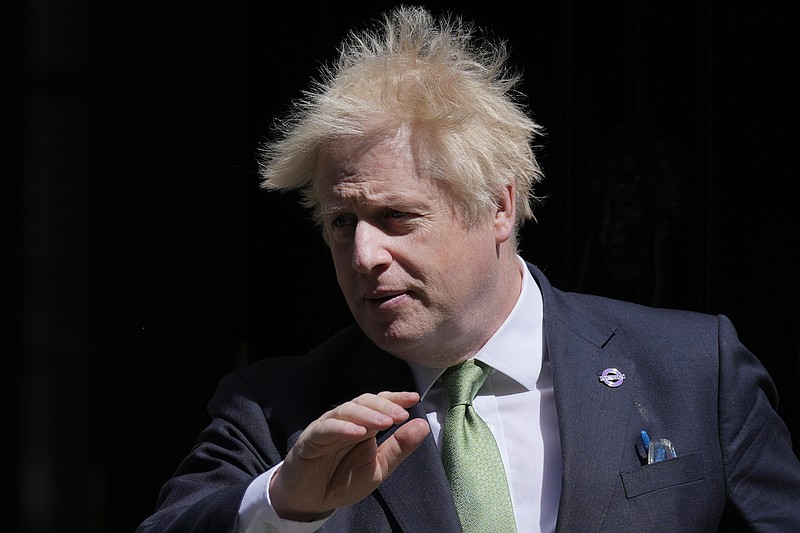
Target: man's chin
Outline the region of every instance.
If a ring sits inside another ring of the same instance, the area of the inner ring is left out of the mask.
[[[410,328],[405,328],[396,322],[389,324],[377,324],[370,322],[364,323],[359,320],[359,324],[366,335],[381,349],[397,357],[404,359],[403,355],[418,349],[424,342],[425,336],[421,335]]]

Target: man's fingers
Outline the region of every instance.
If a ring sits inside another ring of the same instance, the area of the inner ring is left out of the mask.
[[[333,418],[344,420],[361,425],[367,428],[380,430],[385,429],[392,425],[404,422],[408,417],[407,409],[419,401],[418,393],[400,392],[383,392],[379,394],[365,394],[341,405],[323,415],[322,419]]]
[[[350,440],[354,439],[359,440],[365,437],[369,431],[363,424],[337,418],[321,419],[311,425],[307,430],[309,438],[317,445],[326,445],[337,441],[341,439]]]
[[[351,401],[337,407],[323,416],[320,420],[324,421],[334,419],[348,422],[362,426],[369,429],[384,429],[394,423],[394,417],[390,414],[391,408],[386,409],[389,413],[364,405]]]
[[[381,398],[386,399],[401,406],[402,407],[407,409],[419,402],[420,398],[419,394],[415,392],[397,392],[385,391],[378,394],[377,396]]]
[[[406,409],[419,401],[418,393],[398,392],[383,392],[379,394],[364,394],[329,411],[309,426],[299,442],[302,456],[308,458],[317,457],[326,453],[337,453],[333,450],[349,447],[355,442],[373,437],[377,432],[387,429],[393,425],[405,422],[410,417]]]
[[[386,439],[378,448],[378,459],[384,480],[404,460],[419,447],[428,434],[430,430],[428,423],[425,419],[417,418],[409,421],[397,429],[393,435]]]
[[[378,394],[365,394],[353,400],[355,404],[363,405],[387,415],[395,419],[395,423],[399,423],[407,418],[407,414],[406,409],[419,402],[419,395],[415,392],[395,392],[385,391]]]

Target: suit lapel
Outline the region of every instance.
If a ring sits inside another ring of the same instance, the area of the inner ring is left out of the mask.
[[[437,447],[430,433],[419,448],[397,467],[387,480],[378,487],[376,497],[381,499],[403,531],[431,531],[461,533],[461,527]],[[346,377],[351,380],[358,390],[374,392],[385,390],[415,390],[415,384],[408,366],[400,360],[385,353],[366,339],[345,372]],[[427,418],[420,403],[409,409],[412,418]],[[386,440],[398,427],[394,427],[378,436],[378,444]]]
[[[544,321],[545,348],[552,366],[554,391],[559,426],[562,457],[562,483],[557,525],[557,531],[597,531],[602,525],[618,481],[622,454],[632,442],[632,431],[628,425],[636,372],[631,360],[622,348],[617,329],[613,324],[602,324],[576,300],[568,298],[552,288],[541,273],[532,269],[543,293],[545,314]],[[623,384],[614,388],[604,385],[597,374],[607,368],[617,368],[627,376]]]
[[[421,446],[397,468],[389,478],[377,489],[401,527],[403,531],[412,531],[461,532],[460,522],[441,461],[438,449],[430,433]],[[424,410],[419,404],[410,410],[413,418],[425,418]],[[379,441],[384,440],[393,432],[389,431]]]

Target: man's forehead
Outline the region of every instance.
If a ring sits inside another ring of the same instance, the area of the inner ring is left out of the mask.
[[[414,157],[408,144],[401,138],[376,138],[347,140],[327,145],[320,150],[314,175],[315,187],[324,189],[335,188],[344,192],[355,191],[371,194],[377,194],[387,187],[391,190],[393,181],[407,183],[427,178],[424,164],[420,170],[419,159]]]
[[[391,154],[394,161],[398,158],[407,159],[413,159],[411,153],[411,147],[408,135],[401,131],[390,133],[384,133],[366,136],[352,137],[344,137],[329,141],[321,147],[318,162],[318,167],[334,167],[346,170],[364,163],[364,159],[377,158]]]
[[[349,173],[339,170],[321,175],[317,181],[315,190],[323,213],[333,214],[337,212],[364,207],[389,207],[401,210],[428,211],[433,203],[447,202],[442,186],[438,181],[409,172],[381,172]]]
[[[425,178],[413,178],[415,182],[420,179],[424,182],[409,183],[408,178],[395,180],[393,176],[382,176],[373,178],[361,179],[351,179],[347,177],[327,180],[317,189],[319,194],[324,212],[331,212],[360,207],[392,207],[396,209],[411,210],[421,209],[440,199],[442,194],[436,184],[427,182]]]

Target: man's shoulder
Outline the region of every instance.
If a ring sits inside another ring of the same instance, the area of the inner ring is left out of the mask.
[[[618,332],[636,336],[641,334],[652,337],[661,334],[670,336],[696,334],[696,340],[704,336],[710,340],[715,339],[719,331],[720,317],[696,311],[653,306],[596,295],[570,292],[556,291],[549,310],[545,304],[545,315],[571,324],[576,320],[588,321]]]
[[[257,373],[267,370],[271,373],[282,370],[301,370],[308,368],[319,370],[330,366],[341,366],[356,353],[373,349],[373,346],[356,324],[351,324],[332,335],[305,353],[291,351],[291,348],[272,348],[269,353],[261,354],[258,359],[240,370],[246,373]]]
[[[215,402],[230,403],[234,397],[237,403],[247,398],[262,406],[284,405],[289,400],[298,420],[309,422],[333,404],[349,399],[361,391],[357,376],[351,375],[350,370],[358,361],[371,355],[371,344],[358,327],[352,326],[341,330],[306,353],[293,354],[278,346],[271,352],[260,354],[258,359],[223,376],[218,385],[215,397]]]
[[[395,384],[406,384],[409,371],[406,363],[378,348],[355,323],[339,331],[304,354],[272,353],[265,354],[258,360],[235,372],[249,381],[260,383],[270,383],[296,380],[300,375],[306,383],[336,379],[345,379],[360,389],[371,390],[372,384],[381,383],[386,387]],[[379,374],[390,374],[399,376],[397,383],[390,379],[378,377]]]
[[[714,316],[706,313],[685,309],[672,308],[623,300],[603,295],[564,291],[553,289],[556,300],[562,307],[578,311],[610,316],[631,317],[640,317],[644,319],[655,319],[659,320],[670,319],[689,321],[698,321],[717,320]]]
[[[641,331],[652,333],[659,330],[673,331],[701,331],[716,332],[720,317],[692,310],[661,307],[617,299],[608,296],[561,290],[552,286],[542,272],[532,265],[528,265],[542,292],[545,320],[555,320],[571,327],[581,327],[592,324],[601,331],[616,330],[626,330],[630,332]]]

